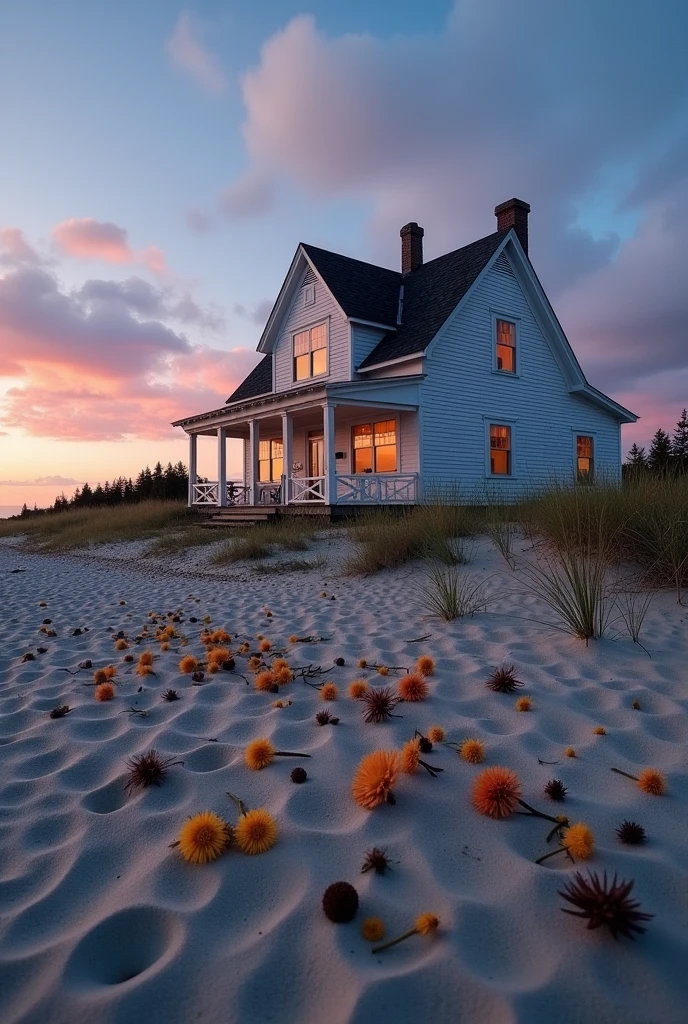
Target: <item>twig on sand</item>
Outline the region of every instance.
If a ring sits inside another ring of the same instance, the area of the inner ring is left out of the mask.
[[[140,717],[145,718],[149,717],[149,711],[141,709],[137,709],[132,706],[128,708],[124,709],[119,713],[127,713],[135,715]]]
[[[537,758],[539,764],[542,765],[555,765],[560,763],[558,760],[554,761],[546,761],[539,758],[539,755]]]
[[[433,636],[429,633],[422,636],[404,641],[406,643],[415,643],[424,642],[428,640]]]

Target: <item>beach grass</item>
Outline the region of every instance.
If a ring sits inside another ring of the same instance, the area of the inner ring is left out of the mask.
[[[231,535],[212,559],[214,564],[228,564],[245,560],[267,559],[275,550],[294,551],[307,551],[319,528],[318,524],[312,522],[308,516],[283,519],[273,523],[260,523],[248,528],[233,530]]]
[[[134,504],[94,508],[76,509],[21,519],[0,521],[0,537],[24,537],[27,545],[33,549],[46,551],[75,549],[97,544],[136,540],[153,536],[162,531],[178,528],[194,516],[182,502],[166,501],[151,501]]]
[[[351,535],[358,549],[345,563],[344,570],[348,575],[369,575],[417,559],[428,558],[449,565],[461,564],[467,559],[460,540],[476,533],[477,526],[473,510],[467,506],[444,505],[437,502],[418,506],[410,510],[399,513],[384,509],[370,514],[353,527]]]

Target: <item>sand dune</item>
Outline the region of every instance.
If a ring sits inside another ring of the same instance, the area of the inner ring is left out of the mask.
[[[422,566],[355,581],[339,576],[335,558],[325,570],[256,579],[245,568],[217,574],[194,551],[192,563],[161,572],[146,562],[26,554],[0,544],[0,1020],[30,1024],[132,1024],[139,1021],[215,1021],[296,1024],[441,1021],[680,1024],[688,1007],[688,641],[685,611],[670,593],[656,596],[646,620],[643,638],[651,657],[626,637],[585,644],[537,624],[547,613],[481,540],[470,570],[483,574],[493,599],[487,612],[449,625],[427,620],[418,603]],[[486,765],[505,765],[518,771],[528,803],[588,824],[597,838],[593,859],[575,866],[635,879],[634,895],[654,918],[638,941],[619,940],[561,912],[560,890],[576,870],[562,854],[539,865],[549,824],[525,815],[494,822],[471,808],[470,784]],[[297,666],[320,663],[338,686],[337,725],[318,726],[313,716],[324,707],[316,689],[297,679],[279,692],[292,705],[279,709],[238,674],[221,672],[197,685],[179,671],[177,642],[164,654],[153,639],[134,644],[151,610],[164,614],[178,610],[189,651],[200,658],[203,618],[235,634],[263,634]],[[445,770],[436,779],[421,770],[396,785],[397,804],[365,812],[352,799],[350,781],[360,757],[377,747],[392,749],[437,723],[452,741],[475,735],[487,745],[485,765],[466,765],[449,745],[436,745],[425,759]],[[207,808],[236,822],[228,791],[269,810],[279,824],[279,843],[260,857],[231,850],[209,865],[190,865],[170,845],[187,817]],[[357,661],[409,667],[422,652],[437,661],[426,702],[398,706],[400,717],[379,725],[363,723],[360,705],[346,696],[347,683],[364,676],[374,685],[396,684],[398,672],[384,679]],[[381,917],[391,937],[408,929],[422,910],[438,914],[440,930],[375,955],[359,933],[364,917]],[[126,795],[126,760],[152,747],[178,760],[162,786]],[[361,908],[352,924],[333,925],[320,909],[323,889],[340,878],[357,886]],[[256,736],[267,736],[278,749],[308,752],[311,759],[278,758],[262,772],[244,766],[243,747]],[[96,703],[85,661],[117,665],[114,701]],[[525,686],[515,696],[492,693],[483,685],[492,668],[513,661]],[[634,774],[649,764],[666,774],[667,794],[652,798],[610,767]],[[360,872],[364,854],[371,846],[386,847],[395,868],[384,876]],[[626,818],[643,823],[649,838],[644,846],[622,846],[614,830]],[[140,679],[122,657],[153,650],[155,675]],[[552,804],[542,790],[554,775],[569,788],[565,805]],[[122,630],[132,641],[130,650],[115,651],[112,634]],[[294,786],[289,773],[298,763],[307,768],[308,782]],[[329,638],[321,643],[288,645],[293,634]],[[533,698],[532,712],[514,710],[520,692]],[[74,709],[65,717],[51,720],[49,711],[62,703]],[[180,700],[166,704],[160,693],[177,688]],[[45,618],[55,637],[38,632]]]

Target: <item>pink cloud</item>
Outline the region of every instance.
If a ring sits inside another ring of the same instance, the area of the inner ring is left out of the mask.
[[[100,222],[90,217],[84,218],[71,218],[56,225],[52,231],[52,239],[63,254],[85,259],[96,259],[114,263],[132,263],[134,258],[133,253],[128,243],[128,234],[126,230],[110,222]]]
[[[25,239],[22,231],[15,227],[0,228],[0,266],[16,266],[24,264],[37,266],[44,262],[42,257]]]
[[[226,78],[216,58],[199,38],[197,25],[193,23],[190,13],[185,11],[180,16],[172,34],[166,42],[167,52],[174,65],[194,79],[210,94],[219,95],[225,91],[227,84]]]

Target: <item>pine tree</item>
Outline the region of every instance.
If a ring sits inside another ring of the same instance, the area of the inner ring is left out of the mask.
[[[671,439],[666,431],[659,428],[653,436],[648,457],[648,466],[653,473],[657,475],[665,475],[672,471],[672,446]]]
[[[672,454],[677,472],[682,473],[688,471],[688,410],[684,408],[680,419],[677,424],[673,434],[671,445]]]
[[[635,442],[629,451],[626,464],[629,467],[635,470],[647,469],[647,458],[644,447],[639,447]]]

